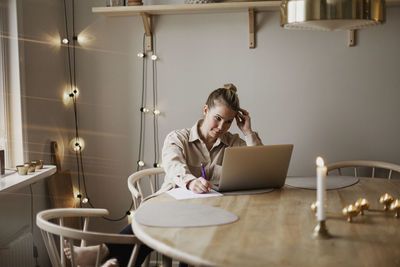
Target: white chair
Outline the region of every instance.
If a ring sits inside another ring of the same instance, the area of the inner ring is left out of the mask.
[[[391,179],[393,170],[394,171],[400,173],[400,165],[385,162],[377,161],[357,160],[355,161],[346,161],[338,162],[330,164],[327,165],[327,170],[329,174],[329,172],[337,169],[340,176],[341,174],[342,176],[342,171],[340,171],[344,168],[354,168],[354,176],[358,178],[358,172],[357,168],[360,167],[364,167],[371,168],[372,170],[371,177],[374,178],[375,176],[375,170],[376,168],[381,169],[385,169],[389,171],[388,174],[387,179]]]
[[[134,206],[136,210],[147,195],[144,194],[145,190],[142,189],[143,185],[141,185],[141,181],[143,184],[143,178],[147,178],[146,183],[150,188],[150,193],[153,194],[155,193],[155,184],[153,181],[155,175],[163,174],[165,169],[161,168],[148,168],[150,169],[145,169],[134,173],[128,177],[128,187],[132,195],[132,198],[134,202]]]
[[[66,258],[64,254],[64,246],[65,242],[68,242],[71,252],[71,266],[73,267],[77,266],[74,257],[74,240],[80,240],[80,246],[86,246],[87,241],[92,245],[98,245],[96,267],[101,264],[101,249],[104,244],[103,243],[126,244],[135,244],[134,250],[132,252],[128,266],[133,266],[136,260],[141,242],[133,235],[116,234],[88,231],[89,217],[99,217],[108,215],[110,213],[105,209],[79,208],[61,208],[59,209],[51,209],[42,211],[37,214],[36,219],[37,225],[40,229],[53,267],[62,267],[66,266]],[[83,229],[76,229],[64,226],[64,217],[84,217]],[[59,244],[57,247],[57,240]]]

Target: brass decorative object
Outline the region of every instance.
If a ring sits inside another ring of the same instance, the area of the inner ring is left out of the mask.
[[[362,198],[358,199],[355,203],[356,209],[357,207],[360,211],[360,214],[363,215],[364,215],[364,210],[368,210],[370,206],[370,204],[368,200],[364,198]]]
[[[324,31],[353,30],[381,24],[385,22],[385,11],[386,9],[384,0],[322,0],[318,1],[312,0],[283,0],[280,7],[281,17],[280,25],[286,29],[319,30]]]
[[[313,234],[313,238],[318,239],[327,239],[331,237],[331,236],[328,231],[326,224],[326,223],[325,219],[324,221],[318,221],[318,223],[314,229]]]
[[[400,208],[400,203],[399,199],[396,199],[395,201],[391,203],[390,208],[390,210],[395,211],[395,217],[398,218],[399,218]]]
[[[386,193],[380,197],[379,202],[384,205],[384,211],[387,211],[390,207],[390,206],[393,201],[393,197],[387,193]]]
[[[37,170],[42,169],[43,167],[43,160],[34,160],[30,162],[36,163],[34,164],[36,165],[35,168]]]
[[[351,204],[343,208],[342,212],[346,217],[347,215],[347,220],[348,222],[352,222],[352,218],[356,216],[357,216],[360,211],[360,209],[354,205]]]
[[[316,213],[317,211],[318,205],[318,201],[313,201],[315,202],[312,202],[310,207],[313,212]]]
[[[28,170],[29,166],[27,165],[17,165],[16,167],[19,175],[26,175],[28,174]]]
[[[23,164],[28,166],[28,173],[30,173],[35,172],[36,166],[36,164],[32,162],[26,162]]]

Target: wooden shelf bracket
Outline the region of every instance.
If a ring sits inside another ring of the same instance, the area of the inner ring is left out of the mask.
[[[151,16],[148,14],[144,12],[140,13],[140,15],[141,15],[145,31],[145,44],[146,52],[151,52],[152,50],[152,41],[151,22]]]
[[[356,30],[349,30],[348,33],[348,46],[351,47],[355,46],[356,41],[355,40],[355,36]]]
[[[249,8],[248,10],[249,16],[249,48],[252,49],[256,47],[255,44],[255,13],[253,8]]]

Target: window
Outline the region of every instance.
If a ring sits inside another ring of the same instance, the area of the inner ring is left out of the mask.
[[[20,79],[19,50],[18,37],[17,8],[17,1],[12,1],[0,0],[0,89],[0,148],[5,150],[6,167],[9,168],[15,167],[16,163],[24,162],[23,149],[22,126],[21,106]]]

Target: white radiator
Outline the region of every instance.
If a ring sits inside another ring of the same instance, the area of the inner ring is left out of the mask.
[[[7,244],[1,244],[0,249],[0,267],[34,267],[35,265],[33,254],[32,235],[29,231],[29,233],[24,233],[19,236],[11,241]]]

